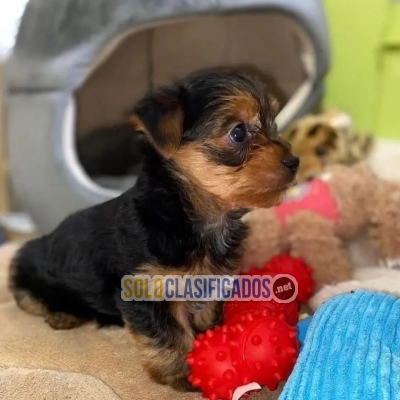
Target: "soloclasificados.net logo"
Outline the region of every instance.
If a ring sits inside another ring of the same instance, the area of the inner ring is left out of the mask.
[[[298,283],[293,276],[286,274],[280,274],[272,277],[267,275],[187,275],[183,276],[177,275],[158,275],[154,276],[144,275],[125,275],[121,281],[121,298],[125,301],[225,301],[229,300],[244,301],[274,300],[281,303],[289,303],[296,299],[298,292]]]

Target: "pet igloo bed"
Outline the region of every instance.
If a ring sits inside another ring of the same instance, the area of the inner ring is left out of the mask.
[[[123,179],[114,178],[113,188],[103,186],[88,175],[82,167],[76,153],[76,137],[99,127],[121,122],[126,112],[142,94],[153,87],[171,82],[191,72],[207,68],[250,65],[275,81],[284,95],[284,106],[278,117],[278,126],[283,127],[296,117],[309,111],[322,99],[323,79],[329,64],[328,34],[322,6],[320,0],[42,0],[30,0],[23,14],[14,47],[7,64],[8,99],[6,128],[13,192],[17,199],[30,214],[41,231],[45,232],[55,227],[67,214],[84,207],[110,199],[120,194],[124,187]]]

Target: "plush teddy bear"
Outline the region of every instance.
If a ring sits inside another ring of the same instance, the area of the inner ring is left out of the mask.
[[[281,205],[271,209],[258,209],[251,212],[246,217],[250,227],[250,232],[243,261],[244,271],[253,266],[260,266],[275,255],[287,252],[294,256],[303,258],[305,262],[313,268],[317,289],[330,285],[352,280],[355,267],[362,267],[391,264],[400,259],[400,184],[380,180],[366,168],[360,165],[351,167],[338,165],[330,167],[320,178],[297,185],[290,190]]]

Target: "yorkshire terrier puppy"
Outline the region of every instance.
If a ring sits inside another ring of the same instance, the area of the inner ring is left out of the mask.
[[[234,72],[209,72],[190,76],[181,81],[148,94],[136,106],[130,119],[134,131],[143,133],[145,143],[143,165],[136,185],[119,197],[68,216],[51,234],[29,242],[20,250],[11,266],[10,286],[20,307],[30,313],[43,316],[48,324],[56,329],[70,329],[93,319],[101,324],[124,323],[137,343],[144,367],[154,380],[181,390],[190,390],[185,355],[191,348],[195,334],[212,326],[219,321],[221,302],[125,301],[121,298],[121,278],[126,275],[236,274],[238,270],[247,230],[242,218],[251,208],[270,207],[279,203],[285,192],[294,182],[300,161],[290,153],[290,147],[278,137],[274,119],[278,108],[261,83],[242,73]]]
[[[301,162],[297,177],[298,182],[306,181],[314,178],[321,174],[327,166],[337,164],[351,165],[363,161],[370,153],[373,147],[373,137],[370,135],[363,135],[355,133],[348,127],[334,124],[333,117],[337,118],[341,115],[329,115],[333,113],[327,113],[319,115],[309,115],[302,118],[295,122],[281,133],[281,137],[291,144],[293,154],[299,157]]]

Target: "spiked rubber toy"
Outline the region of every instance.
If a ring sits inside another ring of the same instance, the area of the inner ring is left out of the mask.
[[[187,362],[191,369],[191,374],[189,380],[193,386],[201,389],[204,397],[213,400],[221,399],[226,400],[230,400],[236,388],[244,384],[250,382],[244,375],[244,361],[233,350],[238,348],[238,344],[231,338],[226,325],[221,327],[217,326],[214,330],[209,330],[204,334],[199,334],[197,338],[194,342],[194,350],[187,355]]]
[[[231,400],[236,389],[244,385],[254,382],[261,386],[266,386],[271,390],[275,390],[280,382],[285,380],[289,377],[297,360],[299,349],[296,324],[298,323],[300,304],[308,301],[313,292],[315,286],[311,269],[300,259],[284,254],[273,258],[261,269],[255,267],[242,275],[268,275],[272,277],[281,274],[291,275],[298,282],[298,294],[296,299],[289,303],[280,303],[272,298],[267,301],[230,301],[225,304],[223,319],[224,324],[197,336],[194,342],[194,350],[187,355],[187,362],[191,370],[189,381],[195,387],[201,389],[203,396],[211,400]]]
[[[314,292],[315,286],[315,282],[312,277],[312,268],[309,266],[300,258],[293,257],[288,254],[283,254],[274,257],[268,262],[267,262],[262,270],[262,274],[265,274],[273,276],[279,274],[285,274],[290,275],[295,278],[298,284],[298,292],[297,299],[298,303],[306,304]],[[251,271],[254,273],[254,267]]]
[[[233,351],[234,357],[238,356],[243,360],[245,369],[244,376],[251,382],[256,382],[262,386],[266,386],[271,390],[275,390],[280,382],[287,379],[292,371],[297,359],[299,345],[297,339],[297,331],[296,327],[290,327],[286,322],[282,313],[280,316],[270,316],[264,309],[258,316],[251,312],[247,313],[245,322],[230,326],[230,330],[234,343],[239,345]]]
[[[254,312],[249,312],[243,316],[243,322],[230,325],[223,325],[198,336],[194,343],[194,350],[187,355],[187,362],[191,369],[189,380],[193,386],[201,389],[204,397],[213,400],[231,400],[234,392],[238,387],[249,383],[255,382],[274,391],[278,384],[289,377],[297,359],[299,345],[297,339],[297,328],[289,325],[285,320],[285,315],[272,316],[269,310],[258,310]]]
[[[272,299],[265,301],[231,301],[227,302],[224,308],[224,323],[228,324],[244,322],[246,313],[266,309],[270,310],[272,315],[284,314],[286,322],[290,325],[296,325],[299,320],[299,311],[301,303],[306,304],[313,293],[315,287],[315,283],[312,277],[312,269],[304,263],[302,259],[293,257],[287,254],[284,254],[273,257],[270,261],[266,263],[262,269],[254,267],[242,275],[268,275],[273,277],[279,274],[285,274],[293,276],[296,280],[298,284],[298,293],[296,301],[288,303],[280,303]]]
[[[227,302],[224,308],[224,323],[229,324],[240,323],[245,322],[247,313],[252,312],[257,314],[263,310],[268,310],[270,315],[277,316],[283,313],[287,323],[292,326],[294,326],[298,323],[299,317],[299,302],[279,303],[272,299],[268,301],[231,301]]]

